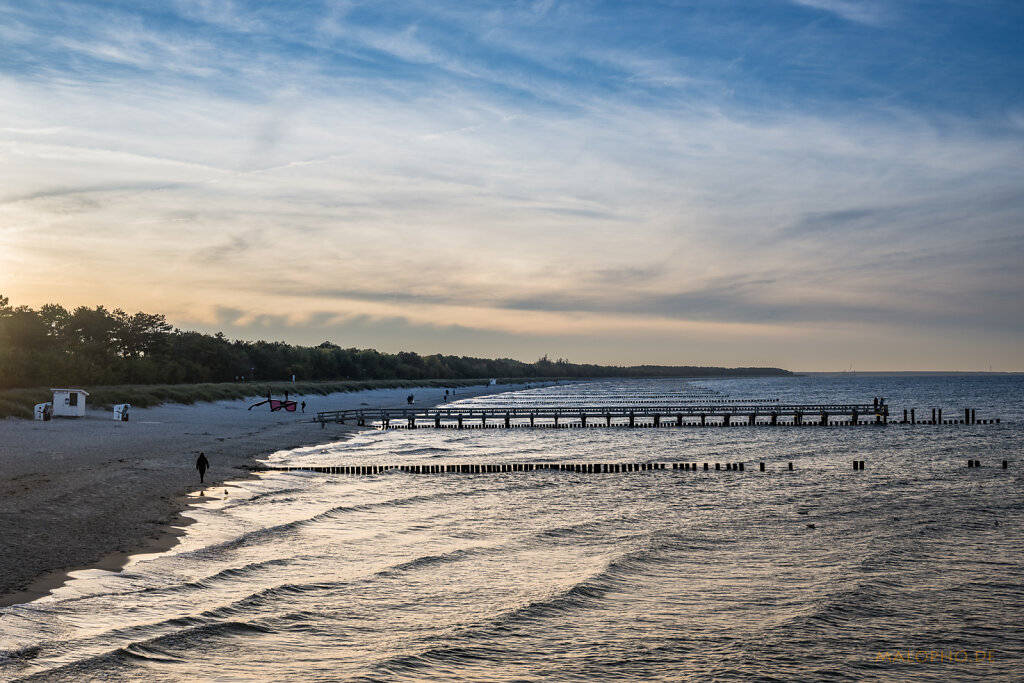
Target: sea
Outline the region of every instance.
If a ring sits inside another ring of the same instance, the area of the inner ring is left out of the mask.
[[[599,474],[552,470],[475,474],[414,474],[394,470],[366,477],[277,470],[208,490],[186,514],[194,519],[179,544],[165,553],[135,557],[122,572],[86,570],[44,599],[0,609],[0,680],[235,681],[931,681],[1024,681],[1024,375],[868,375],[851,373],[770,378],[618,380],[561,383],[460,401],[458,405],[551,405],[778,399],[780,403],[866,403],[883,396],[896,421],[911,407],[922,420],[941,407],[946,419],[962,419],[964,407],[995,424],[806,427],[369,430],[337,443],[275,453],[265,462],[274,466],[547,463],[700,463],[698,470],[671,469]],[[742,463],[745,471],[725,470],[725,463]]]

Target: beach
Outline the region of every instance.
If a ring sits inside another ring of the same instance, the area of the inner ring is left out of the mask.
[[[189,519],[181,515],[200,490],[206,495],[231,495],[222,483],[245,477],[257,458],[282,450],[343,440],[360,428],[350,424],[316,424],[313,420],[317,411],[375,407],[403,407],[410,392],[418,408],[444,402],[445,389],[403,388],[320,395],[294,395],[290,397],[306,404],[305,413],[271,412],[266,405],[247,409],[260,398],[189,405],[169,404],[131,411],[128,422],[114,422],[111,411],[91,407],[83,418],[46,421],[0,420],[0,606],[31,600],[62,584],[69,571],[90,567],[118,570],[132,553],[156,552],[173,546]],[[458,387],[457,399],[520,388],[515,385]],[[201,486],[195,464],[200,451],[211,461],[205,484]]]

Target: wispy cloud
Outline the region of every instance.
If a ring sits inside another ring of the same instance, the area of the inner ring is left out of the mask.
[[[870,0],[790,0],[796,4],[835,14],[849,21],[867,24],[881,24],[889,10],[879,2]]]

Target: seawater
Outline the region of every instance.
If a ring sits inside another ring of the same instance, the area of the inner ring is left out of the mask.
[[[646,394],[680,395],[696,387],[739,399],[776,397],[785,402],[866,402],[883,395],[894,409],[942,407],[949,420],[974,407],[980,418],[1002,418],[999,425],[695,429],[435,430],[364,432],[345,442],[273,454],[270,464],[425,464],[525,462],[746,462],[746,472],[654,471],[604,475],[549,471],[485,474],[334,476],[297,472],[269,473],[216,490],[188,513],[197,521],[172,551],[135,560],[121,573],[87,572],[45,599],[0,609],[0,680],[291,681],[771,680],[950,681],[1024,679],[1024,609],[1023,378],[1019,376],[855,376],[763,379],[604,381],[538,389],[501,398],[518,401],[599,400]],[[853,472],[852,460],[866,460],[866,471]],[[967,469],[967,459],[982,460],[981,469]]]

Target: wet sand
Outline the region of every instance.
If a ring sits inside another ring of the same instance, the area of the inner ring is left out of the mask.
[[[318,410],[405,406],[407,394],[414,393],[417,407],[442,403],[445,390],[418,388],[375,390],[319,396],[291,396],[306,403],[306,413],[270,412],[266,405],[248,410],[258,399],[132,409],[130,422],[114,422],[110,411],[90,409],[84,418],[49,421],[0,420],[0,606],[33,600],[65,582],[69,572],[88,567],[118,571],[131,555],[162,551],[174,546],[189,520],[181,514],[197,491],[223,492],[223,482],[245,477],[258,459],[279,450],[343,440],[362,427],[328,424],[323,428],[311,420]],[[521,388],[504,385],[459,388],[456,398]],[[202,487],[194,462],[202,450],[211,463]]]

